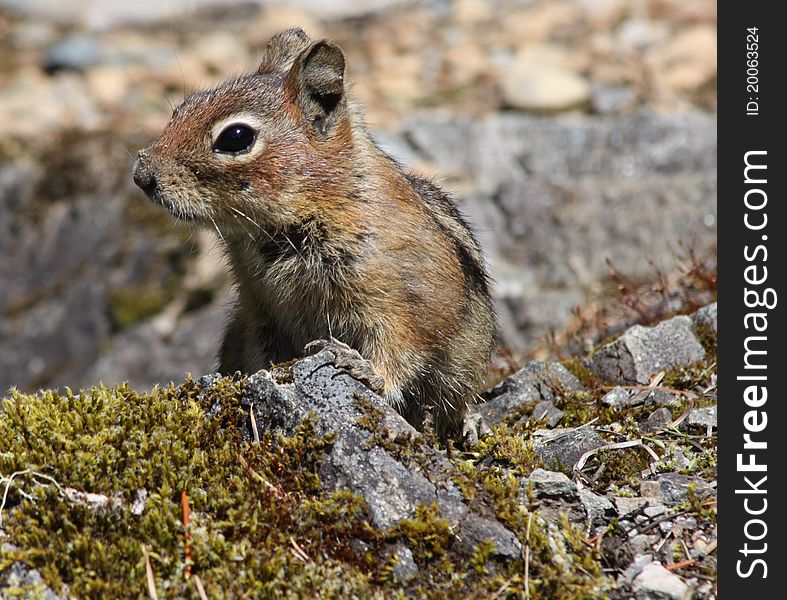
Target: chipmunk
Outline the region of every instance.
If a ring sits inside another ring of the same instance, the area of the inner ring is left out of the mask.
[[[167,208],[177,219],[215,229],[226,248],[239,295],[220,348],[219,371],[224,374],[250,373],[302,355],[305,347],[329,349],[335,357],[335,364],[366,383],[419,430],[429,412],[438,437],[473,444],[485,426],[467,410],[485,377],[493,344],[494,318],[488,278],[478,243],[452,200],[431,181],[407,173],[371,139],[357,106],[350,100],[343,51],[329,40],[312,41],[301,29],[280,32],[267,43],[257,72],[226,81],[214,89],[190,94],[176,110],[157,141],[139,152],[132,172],[135,183],[155,202]]]

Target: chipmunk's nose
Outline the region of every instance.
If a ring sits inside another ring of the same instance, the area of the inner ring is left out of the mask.
[[[150,160],[146,149],[139,152],[132,171],[134,181],[148,196],[152,196],[157,187],[157,180],[154,172],[150,164]]]

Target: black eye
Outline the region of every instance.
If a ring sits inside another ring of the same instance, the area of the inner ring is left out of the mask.
[[[219,135],[213,145],[213,151],[218,153],[233,154],[240,154],[248,151],[254,143],[256,139],[256,131],[246,125],[240,124],[232,124],[225,128]]]

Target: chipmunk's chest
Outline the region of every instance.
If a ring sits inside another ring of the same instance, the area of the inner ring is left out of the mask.
[[[273,328],[281,338],[282,343],[292,347],[293,351],[302,351],[303,345],[313,340],[342,335],[349,342],[363,336],[365,310],[363,297],[355,283],[357,273],[349,265],[341,264],[293,244],[287,252],[282,246],[257,248],[249,246],[230,253],[241,301],[248,316],[257,317]]]

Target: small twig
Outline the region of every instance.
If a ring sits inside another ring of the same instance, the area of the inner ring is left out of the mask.
[[[661,461],[661,459],[658,455],[651,447],[646,444],[643,443],[642,446],[650,455],[654,460],[657,463]]]
[[[184,576],[187,581],[190,578],[192,573],[192,551],[190,527],[190,511],[187,494],[183,489],[181,499],[184,530],[184,553],[185,563]]]
[[[664,545],[667,541],[673,534],[673,530],[670,530],[662,539],[654,550],[655,552],[659,552]]]
[[[634,526],[640,534],[644,534],[658,526],[662,522],[670,520],[683,515],[688,514],[688,511],[679,511],[677,512],[663,515],[655,518],[641,528],[641,530],[638,526]]]
[[[685,554],[685,556],[690,556],[690,552],[686,543],[682,536],[680,539],[680,540],[684,550]]]
[[[601,544],[606,533],[603,529],[601,532],[594,536],[582,542],[586,543],[590,548],[595,548],[596,550],[600,550]]]
[[[696,559],[685,559],[685,560],[674,563],[669,564],[665,566],[666,569],[671,571],[683,568],[694,564],[697,562]]]
[[[27,469],[20,471],[13,472],[7,479],[0,474],[0,481],[5,481],[5,487],[0,505],[0,527],[2,524],[2,516],[7,500],[9,489],[15,477],[29,474],[36,478],[46,479],[56,486],[59,492],[62,494],[63,490],[60,484],[52,477],[48,475],[34,471],[31,469]],[[31,498],[21,490],[19,490],[20,494],[28,498]],[[40,482],[35,482],[41,485],[47,485]]]
[[[145,559],[146,576],[149,596],[153,600],[158,600],[158,597],[156,589],[154,572],[151,564],[149,554],[144,544],[141,544],[141,548]]]
[[[652,388],[656,388],[661,381],[665,378],[666,372],[662,370],[655,375],[653,377],[650,381],[648,387]]]

